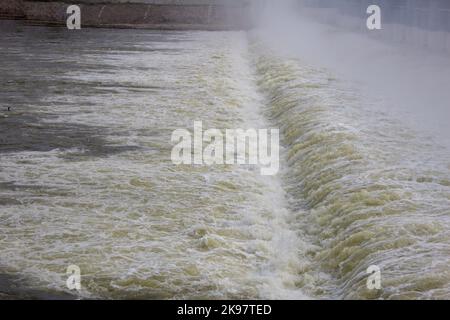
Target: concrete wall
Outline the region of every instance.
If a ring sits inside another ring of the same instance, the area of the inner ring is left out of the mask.
[[[384,22],[388,24],[400,24],[418,27],[433,31],[437,30],[450,32],[450,0],[332,0],[300,0],[299,2],[310,8],[333,9],[341,14],[359,18],[364,17],[368,6],[374,4],[379,6],[382,10]]]
[[[450,0],[297,0],[304,14],[320,21],[367,34],[368,36],[388,41],[392,41],[405,43],[433,50],[444,51],[450,52]],[[372,4],[379,5],[381,9],[382,17],[382,30],[370,31],[366,28],[366,20],[368,16],[366,12],[367,7]]]
[[[22,18],[26,20],[48,24],[65,24],[67,17],[66,10],[69,4],[78,4],[81,9],[81,17],[82,27],[118,27],[164,29],[201,29],[212,30],[245,29],[251,26],[248,14],[250,9],[249,2],[244,0],[111,0],[107,1],[97,0],[80,0],[74,1],[60,0],[56,1],[42,0],[0,0],[0,16],[12,18]]]
[[[15,18],[24,17],[23,2],[22,0],[17,0],[13,1],[7,0],[0,0],[0,17],[13,18]]]

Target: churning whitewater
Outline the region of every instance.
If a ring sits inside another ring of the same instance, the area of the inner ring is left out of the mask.
[[[447,150],[404,125],[389,118],[354,88],[325,71],[310,66],[303,61],[274,52],[256,36],[240,32],[155,32],[131,30],[88,30],[67,37],[57,29],[29,27],[1,21],[0,65],[1,103],[14,106],[10,112],[0,114],[0,296],[60,297],[70,293],[66,286],[66,266],[79,265],[82,277],[81,298],[247,299],[374,298],[450,298],[450,274],[447,267],[450,259],[450,164]],[[171,160],[171,133],[178,128],[190,129],[197,120],[209,128],[280,128],[280,172],[274,176],[262,176],[258,167],[231,165],[202,166],[173,164]],[[369,290],[366,285],[368,266],[377,265],[382,271],[382,290]],[[20,290],[13,284],[21,282]]]
[[[194,121],[202,121],[206,128],[264,128],[268,126],[260,112],[263,101],[249,64],[245,33],[167,32],[90,30],[67,40],[57,29],[41,30],[25,27],[26,32],[13,32],[14,25],[9,33],[4,31],[1,54],[3,79],[9,79],[2,94],[2,101],[15,105],[14,110],[1,118],[1,198],[0,273],[27,284],[27,291],[47,297],[66,291],[67,265],[80,266],[82,283],[81,296],[89,298],[305,298],[303,292],[296,287],[303,258],[297,252],[302,243],[288,224],[289,213],[281,182],[277,177],[262,176],[259,169],[242,166],[210,166],[174,165],[171,161],[171,134],[177,128],[192,128]]]

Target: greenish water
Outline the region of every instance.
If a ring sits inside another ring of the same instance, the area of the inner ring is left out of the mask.
[[[450,163],[447,151],[379,111],[354,89],[324,71],[315,69],[300,61],[279,56],[244,32],[156,32],[129,30],[83,30],[73,33],[57,28],[32,27],[1,21],[0,64],[0,275],[0,293],[14,297],[23,295],[41,298],[68,297],[66,267],[74,264],[80,266],[82,290],[75,296],[90,298],[196,299],[241,298],[301,299],[312,298],[449,298],[450,277],[447,266],[450,258]],[[259,169],[243,166],[176,166],[170,161],[172,131],[179,128],[192,129],[193,123],[201,120],[206,128],[280,128],[282,148],[280,174],[270,177],[261,176]],[[366,289],[367,267],[378,264],[382,271],[383,290]]]

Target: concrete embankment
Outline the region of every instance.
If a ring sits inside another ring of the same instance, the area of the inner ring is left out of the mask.
[[[22,0],[11,1],[9,0],[0,0],[0,17],[3,18],[24,18],[24,4]]]
[[[66,11],[69,5],[76,4],[80,6],[82,27],[111,27],[134,28],[165,29],[191,29],[214,30],[246,29],[251,26],[250,15],[252,9],[249,0],[135,0],[130,1],[124,0],[111,0],[107,1],[83,0],[74,1],[60,0],[56,1],[8,0],[0,0],[0,17],[10,19],[23,19],[35,23],[65,25],[68,15]]]
[[[322,23],[333,25],[345,29],[362,33],[366,36],[384,41],[401,43],[442,52],[450,52],[450,0],[444,0],[397,0],[378,0],[370,2],[366,0],[343,0],[339,1],[331,0],[314,1],[298,0],[298,3],[303,5],[301,12],[306,16]],[[366,22],[369,15],[365,12],[370,4],[375,4],[380,7],[382,28],[378,30],[368,30]]]

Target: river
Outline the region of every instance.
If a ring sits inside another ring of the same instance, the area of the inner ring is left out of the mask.
[[[242,32],[163,31],[88,29],[72,32],[59,28],[27,26],[19,22],[1,21],[0,36],[0,296],[50,298],[72,296],[66,285],[68,265],[78,265],[81,271],[81,290],[73,296],[84,298],[211,299],[450,298],[450,165],[448,149],[381,111],[357,89],[328,71],[308,65],[302,60],[277,54],[255,36]],[[239,165],[174,165],[171,160],[171,133],[178,128],[192,129],[195,120],[210,128],[280,128],[281,140],[281,169],[277,176],[262,176],[257,168]],[[378,265],[382,273],[382,290],[369,290],[366,285],[368,266]]]

